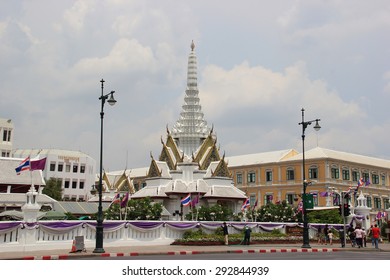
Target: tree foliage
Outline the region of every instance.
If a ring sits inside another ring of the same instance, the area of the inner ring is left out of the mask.
[[[298,217],[295,210],[284,200],[280,203],[275,204],[271,203],[262,206],[258,209],[253,211],[248,211],[247,217],[254,220],[258,222],[298,222]]]
[[[338,209],[328,209],[326,210],[320,210],[308,211],[307,218],[308,216],[308,222],[311,223],[319,223],[332,224],[336,224],[343,223],[343,219],[342,218],[338,212]]]
[[[192,210],[185,216],[186,220],[212,221],[226,221],[230,220],[233,214],[233,213],[231,209],[224,205],[217,204],[210,207],[202,206],[192,208]]]
[[[116,203],[111,205],[104,213],[105,218],[109,220],[117,220],[121,219],[132,220],[160,220],[163,208],[161,203],[157,203],[153,202],[151,198],[147,197],[145,198],[136,200],[134,199],[129,200],[126,207],[121,208],[119,204]]]
[[[43,190],[42,193],[58,201],[62,200],[62,189],[61,185],[62,183],[61,179],[55,178],[53,178],[53,177],[46,181],[46,185]]]

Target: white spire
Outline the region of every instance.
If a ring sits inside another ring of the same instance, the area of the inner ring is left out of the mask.
[[[188,59],[187,82],[187,87],[185,93],[184,104],[181,111],[179,121],[178,119],[172,130],[172,137],[176,140],[179,147],[187,156],[191,156],[198,149],[202,142],[210,132],[210,128],[207,126],[207,122],[203,119],[204,115],[201,109],[200,100],[198,96],[199,92],[197,85],[197,58],[194,51],[195,45],[192,40],[191,47],[191,52]]]

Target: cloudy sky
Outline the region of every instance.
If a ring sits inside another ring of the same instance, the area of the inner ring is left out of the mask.
[[[342,151],[390,159],[390,112],[390,2],[386,0],[323,1],[315,0],[292,0],[193,1],[109,0],[57,1],[47,0],[21,1],[0,1],[0,118],[12,119],[15,127],[14,148],[53,148],[80,150],[99,160],[101,78],[105,80],[105,94],[114,89],[117,103],[114,107],[106,105],[104,121],[104,169],[111,170],[149,166],[151,153],[157,158],[161,150],[160,138],[165,139],[166,125],[171,128],[179,117],[186,87],[186,70],[191,41],[195,41],[198,60],[199,94],[205,118],[210,126],[214,125],[220,147],[229,156],[294,148],[301,152],[301,108],[305,108],[305,120],[320,118],[322,129],[317,133],[310,126],[306,131],[306,150],[317,146]]]

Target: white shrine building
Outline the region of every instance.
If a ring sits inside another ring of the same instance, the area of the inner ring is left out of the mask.
[[[158,159],[152,158],[145,182],[146,186],[131,196],[132,199],[150,197],[156,202],[161,202],[171,215],[181,212],[185,215],[189,211],[189,207],[181,207],[181,199],[189,194],[193,197],[200,197],[198,206],[211,206],[217,204],[225,205],[235,213],[240,212],[243,202],[246,198],[245,193],[234,186],[232,175],[225,160],[225,155],[221,156],[217,147],[217,140],[212,128],[207,126],[200,102],[197,80],[197,58],[194,50],[196,45],[192,42],[188,60],[187,87],[185,91],[184,103],[179,117],[171,132],[167,126],[167,134],[165,142],[161,140],[162,150]]]

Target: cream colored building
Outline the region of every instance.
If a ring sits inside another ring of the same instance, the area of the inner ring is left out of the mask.
[[[374,216],[380,211],[389,208],[389,201],[390,189],[389,185],[390,177],[390,160],[376,158],[343,152],[318,147],[305,152],[305,172],[307,181],[310,182],[306,192],[314,194],[314,203],[315,207],[333,206],[339,203],[334,200],[338,192],[351,190],[352,197],[360,178],[370,183],[359,188],[358,195],[362,192],[367,199],[367,206],[372,208],[370,214]],[[295,205],[301,200],[300,196],[303,192],[302,175],[302,154],[293,149],[228,157],[227,158],[228,166],[232,173],[235,186],[244,191],[250,199],[252,205],[258,200],[258,207],[270,202],[274,203],[285,200],[291,205]]]
[[[11,119],[4,119],[0,118],[0,156],[3,157],[12,157],[13,139],[14,135],[13,130],[14,130],[14,126]]]

